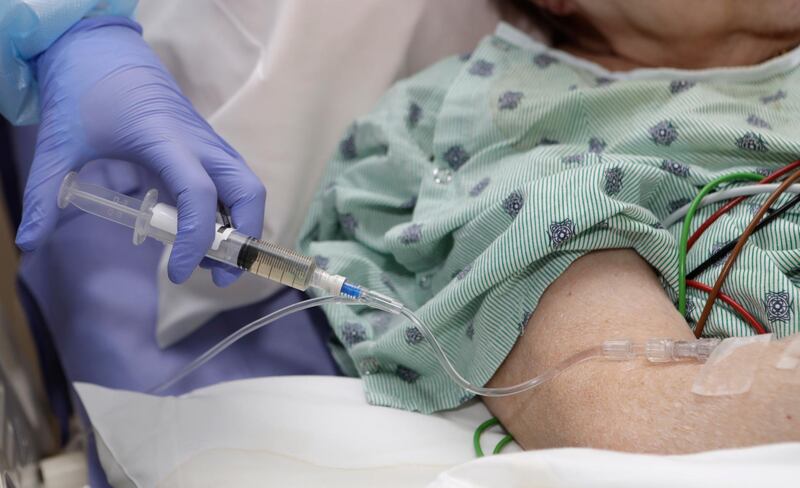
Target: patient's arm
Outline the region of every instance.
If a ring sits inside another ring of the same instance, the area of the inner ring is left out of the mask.
[[[622,363],[597,360],[577,365],[555,380],[529,392],[505,398],[485,398],[486,404],[521,445],[528,449],[570,446],[583,446],[640,452],[677,453],[800,439],[800,369],[790,372],[773,367],[789,341],[772,342],[766,350],[751,347],[739,349],[734,360],[740,364],[758,362],[751,391],[737,396],[700,397],[689,391],[701,366],[696,363],[646,364],[644,360]],[[598,344],[609,338],[629,338],[643,341],[653,336],[692,340],[694,336],[662,289],[652,269],[631,250],[594,252],[578,260],[548,288],[517,344],[490,382],[491,386],[504,386],[524,380],[573,353]]]

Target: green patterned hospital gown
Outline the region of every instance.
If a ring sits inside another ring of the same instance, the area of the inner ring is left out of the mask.
[[[766,174],[800,157],[800,53],[793,52],[757,67],[697,71],[645,70],[616,74],[539,44],[502,25],[498,33],[483,40],[470,55],[445,60],[391,88],[372,113],[357,120],[343,139],[328,169],[301,235],[300,248],[325,269],[405,302],[430,326],[459,371],[472,382],[485,385],[512,348],[545,289],[578,257],[598,249],[632,248],[659,272],[666,292],[676,301],[678,224],[663,229],[659,221],[694,197],[702,185],[722,174],[746,170]],[[367,308],[333,305],[325,310],[337,336],[334,353],[346,373],[363,376],[369,402],[425,412],[454,408],[469,398],[443,371],[419,331],[401,318]],[[800,206],[750,238],[724,289],[779,338],[798,331],[800,263]],[[723,244],[739,236],[766,195],[751,198],[717,221],[688,254],[690,271]],[[718,337],[755,334],[733,310],[719,301],[703,334]],[[704,293],[689,289],[686,323],[692,326],[706,301]],[[715,265],[699,276],[697,280],[712,285],[721,268]],[[718,203],[699,211],[694,228],[719,207]]]

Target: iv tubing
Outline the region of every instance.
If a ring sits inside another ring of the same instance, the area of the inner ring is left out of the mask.
[[[349,305],[357,305],[362,304],[349,298],[337,296],[327,296],[305,300],[285,307],[258,319],[246,325],[229,335],[183,368],[175,376],[147,392],[152,393],[160,393],[172,386],[215,357],[240,339],[261,328],[290,314],[329,303],[341,303]]]
[[[437,361],[456,384],[467,391],[484,396],[505,396],[525,391],[551,379],[572,365],[595,357],[608,357],[600,347],[581,352],[570,357],[533,379],[510,387],[490,388],[473,385],[458,372],[429,328],[422,323],[413,312],[392,298],[348,282],[344,276],[331,275],[316,267],[312,259],[280,246],[240,234],[234,229],[218,223],[214,242],[206,255],[211,258],[271,280],[302,290],[316,288],[331,294],[327,297],[313,299],[294,304],[252,322],[227,337],[187,365],[174,377],[151,391],[162,392],[213,358],[232,344],[254,331],[289,314],[312,307],[330,303],[339,303],[347,305],[365,305],[404,316],[414,324],[432,346]],[[62,208],[72,204],[84,211],[133,229],[134,243],[139,244],[149,236],[166,243],[174,242],[177,232],[177,209],[157,202],[157,191],[151,190],[140,200],[94,185],[78,182],[76,173],[72,172],[65,177],[59,192],[58,205]]]
[[[407,307],[397,308],[382,301],[383,296],[365,291],[365,296],[376,295],[376,300],[359,300],[344,296],[331,296],[314,298],[293,304],[254,321],[231,334],[187,365],[174,376],[165,382],[152,389],[147,393],[161,393],[199,368],[237,341],[260,328],[295,312],[326,304],[337,303],[345,305],[365,305],[402,315],[412,322],[422,333],[432,346],[437,360],[450,378],[459,386],[465,390],[480,396],[497,397],[507,396],[523,392],[538,386],[556,377],[572,366],[591,359],[630,360],[644,356],[651,362],[666,362],[687,359],[704,360],[718,343],[719,339],[703,339],[689,343],[667,339],[651,339],[645,344],[636,344],[626,339],[605,341],[602,346],[595,346],[572,355],[535,377],[515,385],[504,387],[483,387],[472,384],[458,372],[429,328]]]
[[[533,388],[554,378],[571,366],[590,359],[604,357],[602,347],[598,346],[580,352],[569,357],[543,373],[527,381],[508,387],[483,387],[472,384],[457,371],[447,356],[441,345],[435,338],[430,329],[421,322],[411,310],[405,307],[398,312],[408,319],[418,328],[433,347],[436,358],[444,370],[456,384],[465,390],[478,395],[496,397],[512,395]],[[262,327],[293,313],[310,308],[332,303],[339,303],[345,305],[370,305],[376,308],[384,309],[374,303],[359,301],[343,296],[329,296],[309,299],[288,306],[256,320],[241,328],[224,339],[191,362],[170,379],[153,389],[148,393],[161,393],[199,368],[237,341]]]
[[[438,360],[445,371],[455,383],[465,390],[480,396],[499,397],[508,396],[526,391],[542,384],[556,377],[565,370],[572,366],[590,359],[605,357],[601,346],[593,347],[572,355],[539,375],[516,385],[505,387],[483,387],[474,385],[460,375],[448,358],[441,345],[435,338],[429,328],[424,325],[410,309],[404,307],[400,313],[411,321],[422,332],[425,337],[433,346]]]

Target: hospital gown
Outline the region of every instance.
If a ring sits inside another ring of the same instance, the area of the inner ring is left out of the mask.
[[[354,122],[332,159],[301,236],[300,247],[326,269],[405,302],[431,328],[458,370],[470,381],[481,386],[490,379],[521,335],[544,290],[579,257],[599,249],[632,248],[656,269],[670,298],[677,300],[679,223],[663,229],[660,221],[694,197],[702,185],[721,175],[741,171],[768,173],[800,157],[799,51],[756,67],[704,71],[644,70],[620,76],[532,41],[522,47],[497,34],[483,40],[471,54],[448,59],[393,87],[372,113]],[[428,412],[456,407],[470,398],[446,375],[420,331],[401,318],[367,308],[330,306],[325,310],[338,338],[333,352],[346,372],[363,376],[367,397],[371,403]],[[750,239],[726,283],[725,290],[779,338],[798,331],[800,231],[797,209],[786,214]],[[693,269],[722,245],[739,236],[767,195],[751,198],[715,223],[688,254],[688,269]],[[726,304],[716,304],[703,335],[720,337],[755,334]],[[702,309],[707,295],[690,289],[686,320],[691,327]],[[698,280],[712,285],[721,268],[715,265],[700,275]],[[719,205],[702,208],[693,226],[710,215]]]

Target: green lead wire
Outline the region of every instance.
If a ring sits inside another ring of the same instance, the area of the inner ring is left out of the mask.
[[[473,444],[476,456],[479,457],[483,457],[484,455],[480,442],[480,438],[484,431],[493,426],[499,424],[499,420],[493,417],[479,425],[476,429],[473,436]]]
[[[682,316],[686,316],[686,266],[687,246],[691,224],[694,216],[703,198],[721,184],[732,181],[759,181],[763,179],[763,175],[747,172],[743,172],[725,175],[717,178],[705,185],[691,203],[683,222],[679,245],[679,301],[678,305],[679,311]]]
[[[493,451],[493,454],[500,454],[503,448],[507,445],[513,441],[513,437],[509,434],[508,434],[501,439],[495,447]]]
[[[496,425],[499,425],[499,420],[493,417],[479,425],[476,429],[473,436],[473,446],[477,457],[484,457],[484,453],[481,446],[480,441],[482,434],[489,428]],[[493,450],[493,454],[499,454],[506,445],[513,441],[513,437],[510,435],[505,435],[498,443]]]

